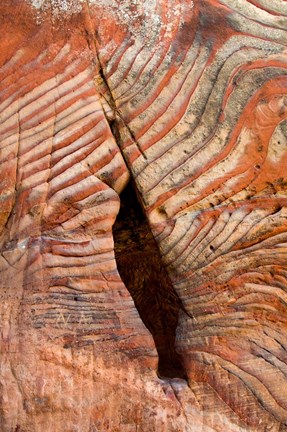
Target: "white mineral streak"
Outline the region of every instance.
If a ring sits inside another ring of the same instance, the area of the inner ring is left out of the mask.
[[[191,0],[187,6],[185,3],[179,4],[173,0],[169,0],[170,4],[175,3],[172,8],[168,8],[167,24],[161,22],[160,13],[160,3],[156,0],[67,0],[27,0],[38,12],[37,18],[40,25],[41,21],[41,13],[51,8],[53,17],[76,14],[81,12],[84,3],[98,7],[103,6],[107,16],[116,16],[122,25],[133,28],[135,34],[140,40],[146,39],[148,35],[153,37],[146,41],[146,45],[153,45],[161,28],[166,31],[166,37],[172,37],[172,29],[174,25],[171,15],[171,10],[173,17],[179,17],[180,21],[184,22],[185,13],[189,10],[193,9],[194,4]],[[143,17],[143,25],[137,29],[136,22]],[[106,20],[105,15],[101,19]]]
[[[40,25],[41,19],[39,13],[44,12],[51,7],[53,17],[56,17],[63,14],[63,13],[69,15],[75,14],[81,12],[82,8],[82,4],[86,1],[84,0],[26,0],[38,11],[37,20]]]
[[[43,5],[45,1],[46,0],[32,0],[32,4],[36,9],[40,9]]]

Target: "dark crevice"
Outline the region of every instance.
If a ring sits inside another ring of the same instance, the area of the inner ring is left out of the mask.
[[[179,312],[182,307],[179,299],[173,288],[167,273],[162,263],[157,247],[131,182],[121,194],[121,208],[113,228],[115,247],[115,253],[118,270],[122,279],[130,293],[141,318],[153,337],[159,355],[158,374],[163,377],[172,377],[187,378],[179,355],[175,349],[175,338]]]
[[[98,84],[102,89],[99,88],[97,89],[111,109],[114,115],[114,119],[112,120],[106,119],[110,125],[112,132],[117,131],[118,138],[117,142],[120,143],[121,139],[119,131],[120,127],[125,128],[128,132],[130,136],[131,141],[135,144],[141,155],[146,161],[147,158],[140,146],[134,133],[127,122],[123,118],[117,106],[115,101],[107,79],[104,72],[97,50],[96,45],[95,46],[97,55],[98,67],[98,73],[99,79]]]

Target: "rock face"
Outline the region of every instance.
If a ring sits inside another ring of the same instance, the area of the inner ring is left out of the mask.
[[[224,431],[287,432],[287,257],[286,253],[287,235],[287,6],[285,0],[154,0],[15,0],[1,2],[0,102],[1,106],[0,181],[0,327],[0,432],[189,431]],[[131,177],[137,197],[123,199],[120,213],[120,195]],[[137,200],[141,203],[142,214],[131,205]]]

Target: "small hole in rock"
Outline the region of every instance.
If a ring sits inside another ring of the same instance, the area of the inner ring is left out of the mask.
[[[163,377],[175,377],[186,378],[186,374],[181,362],[181,358],[175,349],[176,330],[181,303],[171,283],[163,264],[155,241],[131,183],[130,182],[121,195],[121,208],[113,228],[115,254],[118,270],[122,279],[130,293],[141,318],[153,337],[159,355],[158,374]]]

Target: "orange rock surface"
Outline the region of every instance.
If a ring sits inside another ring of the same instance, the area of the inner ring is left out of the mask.
[[[0,5],[1,37],[0,64],[0,336],[0,430],[4,432],[159,432],[282,432],[287,431],[287,116],[287,6],[284,0],[20,0],[3,0]],[[120,195],[131,179],[148,222],[143,222],[126,200],[124,217],[114,224],[120,208]],[[174,360],[169,372],[163,357]]]

